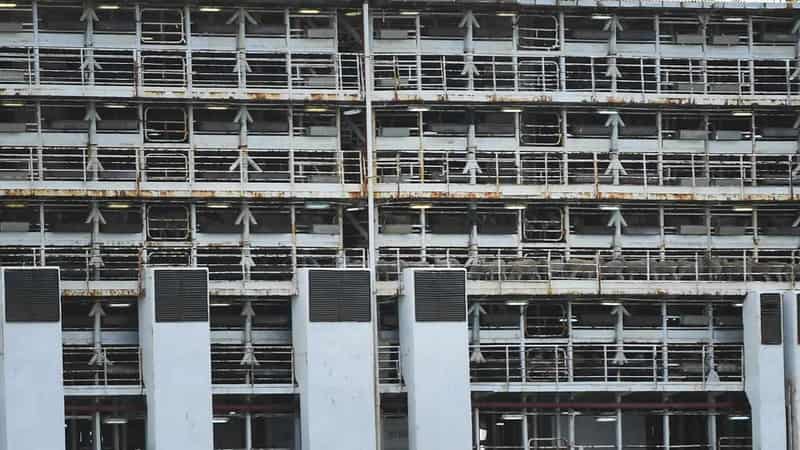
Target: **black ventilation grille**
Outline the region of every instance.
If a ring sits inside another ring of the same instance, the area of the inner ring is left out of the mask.
[[[58,273],[58,269],[5,269],[5,313],[7,322],[60,322],[60,297]]]
[[[208,302],[207,273],[203,270],[156,270],[155,275],[155,310],[156,322],[203,322],[208,321]]]
[[[370,279],[368,271],[340,270],[312,270],[309,274],[309,316],[311,322],[369,322],[371,317],[370,300]]]
[[[781,299],[781,295],[776,293],[770,293],[768,294],[762,294],[760,298],[761,318],[761,336],[762,345],[780,345],[782,341]]]
[[[466,320],[465,272],[459,271],[425,271],[415,271],[415,284],[414,288],[415,298],[415,317],[417,322],[462,322]]]

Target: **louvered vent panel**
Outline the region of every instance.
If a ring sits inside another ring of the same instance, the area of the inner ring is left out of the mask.
[[[339,271],[327,270],[315,270],[309,272],[309,313],[311,322],[370,322],[370,287],[369,272],[346,270]]]
[[[60,298],[58,274],[58,269],[6,269],[5,274],[5,310],[7,322],[60,322]]]
[[[761,310],[761,323],[762,345],[780,345],[782,341],[781,299],[781,295],[776,293],[761,294],[760,304]]]
[[[208,321],[208,298],[207,275],[204,270],[157,270],[155,274],[155,309],[157,322],[199,322]]]
[[[415,317],[418,322],[453,322],[466,321],[465,273],[460,271],[426,271],[415,271]]]

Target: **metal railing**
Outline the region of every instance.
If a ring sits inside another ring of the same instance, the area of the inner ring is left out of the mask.
[[[729,437],[720,437],[718,440],[718,444],[717,448],[720,450],[752,450],[752,438],[749,436],[731,436]]]
[[[99,349],[99,353],[91,346],[63,346],[63,370],[64,384],[68,386],[94,386],[141,385],[142,379],[140,360],[141,356],[139,347],[133,346],[104,346]]]
[[[294,361],[293,350],[291,346],[262,345],[252,345],[252,359],[244,360],[249,350],[243,345],[212,345],[211,350],[212,380],[213,384],[294,384]]]
[[[428,248],[423,255],[420,248],[386,248],[380,248],[377,269],[378,280],[396,280],[400,272],[406,267],[463,267],[467,269],[468,279],[477,281],[512,282],[529,281],[550,282],[561,280],[642,281],[676,282],[697,281],[725,282],[738,281],[795,282],[800,276],[800,254],[793,250],[768,250],[738,249],[706,251],[702,250],[655,250],[625,249],[617,251],[571,248],[568,253],[565,249],[527,250],[521,256],[513,249],[481,249],[477,255],[470,255],[467,248]]]
[[[362,56],[358,54],[339,53],[321,54],[292,54],[281,52],[227,52],[206,50],[189,52],[185,50],[173,49],[166,50],[90,48],[42,48],[23,47],[0,49],[0,84],[44,85],[125,86],[146,88],[167,87],[188,87],[190,79],[195,87],[240,87],[256,89],[282,89],[352,91],[362,89]],[[243,59],[248,61],[250,72],[236,64]]]
[[[713,61],[703,66],[699,60],[683,59],[664,59],[658,64],[654,58],[617,58],[616,65],[621,74],[614,81],[608,73],[608,57],[568,57],[562,67],[554,57],[517,57],[500,55],[484,56],[476,55],[473,60],[477,70],[471,77],[464,69],[467,62],[464,55],[424,55],[418,59],[413,55],[394,54],[390,55],[375,55],[375,90],[463,91],[468,90],[498,92],[553,92],[558,91],[593,92],[668,93],[683,93],[741,95],[789,95],[797,92],[800,87],[800,80],[791,77],[794,69],[790,61],[754,61],[754,78],[750,78],[750,60],[738,59]]]
[[[580,344],[488,345],[483,344],[471,346],[471,352],[480,352],[486,362],[470,362],[471,382],[500,383],[604,383],[613,382],[636,383],[659,383],[690,382],[694,383],[743,382],[743,346],[736,344]],[[711,378],[712,368],[715,375]]]
[[[381,345],[378,350],[379,382],[385,384],[403,384],[402,375],[400,349],[398,345]]]
[[[520,185],[615,184],[614,175],[609,169],[612,162],[610,152],[579,153],[575,152],[504,152],[480,151],[472,158],[464,152],[428,150],[398,150],[393,152],[379,151],[375,168],[380,183],[426,183],[471,184],[473,180],[467,169],[473,159],[478,165],[473,178],[475,184]],[[798,160],[797,155],[763,154],[730,154],[708,155],[693,153],[674,153],[659,155],[655,153],[621,153],[618,159],[624,170],[619,172],[618,183],[622,185],[691,187],[718,186],[743,188],[754,186],[785,186],[796,184],[798,177],[792,174]]]
[[[190,181],[222,183],[238,183],[242,182],[241,167],[232,165],[242,156],[238,149],[209,148],[181,149],[118,147],[97,147],[97,158],[102,167],[92,167],[88,147],[44,147],[40,149],[29,147],[1,147],[0,152],[0,180],[11,181],[53,181],[152,182],[186,183]],[[298,149],[288,150],[249,148],[248,154],[257,167],[247,165],[248,183],[270,182],[321,183],[361,183],[363,166],[361,151],[331,151]]]
[[[183,246],[173,247],[132,245],[123,247],[115,246],[97,246],[96,250],[89,246],[60,246],[32,247],[14,246],[0,247],[0,264],[8,266],[58,266],[61,271],[61,279],[65,281],[138,281],[142,266],[185,266],[208,267],[210,280],[227,281],[240,281],[247,278],[253,281],[284,281],[292,279],[296,268],[313,268],[332,267],[363,268],[367,263],[364,249],[338,249],[298,247],[293,249],[288,247],[250,247],[249,252],[253,265],[243,261],[243,249],[239,247],[213,246],[196,248],[194,255],[189,247]]]

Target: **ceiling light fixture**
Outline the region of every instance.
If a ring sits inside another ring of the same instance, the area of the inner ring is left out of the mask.
[[[103,419],[103,423],[105,424],[112,425],[116,425],[127,424],[128,422],[127,418],[121,417],[108,417]]]
[[[527,306],[528,304],[528,300],[526,299],[509,299],[504,301],[505,306]]]
[[[607,423],[616,422],[617,420],[618,419],[614,416],[600,416],[595,418],[595,421],[599,423]]]
[[[213,13],[220,12],[221,10],[221,8],[217,7],[208,6],[204,7],[200,7],[199,10],[201,12],[206,12]]]
[[[428,209],[432,207],[432,203],[424,202],[418,202],[414,203],[411,203],[410,206],[411,209],[417,209],[419,210]]]
[[[523,415],[521,414],[512,413],[508,413],[506,414],[502,414],[502,419],[506,421],[519,421],[523,419]]]
[[[305,112],[317,113],[326,112],[328,111],[328,108],[324,106],[306,106],[304,109]]]

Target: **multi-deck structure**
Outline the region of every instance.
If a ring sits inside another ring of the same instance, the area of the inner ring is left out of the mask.
[[[554,0],[504,1],[234,2],[18,1],[0,4],[0,267],[59,268],[58,273],[5,271],[0,448],[81,450],[266,449],[503,450],[653,449],[774,450],[799,447],[797,299],[791,290],[800,288],[800,133],[800,14],[792,3]],[[52,296],[61,292],[61,311],[23,305],[40,291]],[[66,437],[60,440],[60,413],[62,383]]]

